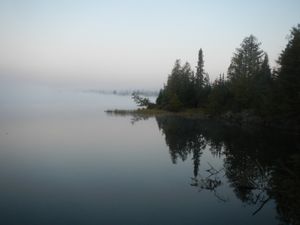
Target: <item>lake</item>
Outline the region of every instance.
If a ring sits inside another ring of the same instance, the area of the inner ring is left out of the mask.
[[[135,225],[174,225],[179,224],[190,225],[203,224],[207,225],[222,224],[299,224],[300,150],[299,137],[273,130],[234,127],[212,121],[185,118],[177,116],[165,116],[149,117],[127,116],[104,113],[105,109],[131,109],[136,107],[129,96],[105,95],[75,91],[54,90],[43,88],[1,91],[0,104],[0,224],[13,225],[72,225],[76,224]]]

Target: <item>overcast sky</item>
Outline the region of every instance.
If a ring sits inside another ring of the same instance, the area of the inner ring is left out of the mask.
[[[111,0],[80,0],[35,0],[0,0],[0,81],[23,81],[58,87],[117,89],[135,88],[158,89],[163,85],[176,59],[180,58],[183,62],[188,60],[194,69],[196,64],[198,51],[201,47],[204,53],[205,69],[209,74],[212,80],[221,73],[226,72],[235,48],[239,47],[243,38],[251,34],[255,35],[262,44],[261,48],[269,54],[271,66],[276,66],[275,61],[287,42],[287,36],[291,28],[300,22],[300,0],[260,0],[244,1],[240,0],[232,1],[200,0],[196,1],[188,0],[183,1],[169,0],[138,0],[134,1],[122,0],[117,1]]]

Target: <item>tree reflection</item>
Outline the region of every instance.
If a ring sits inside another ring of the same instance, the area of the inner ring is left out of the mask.
[[[198,188],[199,191],[205,190],[213,192],[216,197],[220,200],[226,202],[227,197],[220,194],[218,190],[224,183],[223,176],[226,176],[228,184],[233,190],[237,198],[241,200],[244,204],[256,206],[253,215],[258,213],[272,198],[277,204],[277,208],[279,216],[282,222],[286,224],[299,224],[300,207],[298,190],[300,186],[299,183],[299,172],[294,171],[300,171],[299,143],[297,137],[275,133],[268,130],[243,129],[226,126],[219,123],[209,121],[167,116],[169,117],[156,117],[157,123],[165,138],[166,143],[169,148],[171,159],[173,163],[177,163],[179,158],[183,161],[191,157],[193,164],[193,175],[191,185]],[[205,167],[206,169],[199,172],[201,157],[205,150],[209,151],[214,157],[224,157],[224,161],[223,168],[215,168],[208,163]],[[291,154],[296,154],[291,161],[290,157]]]
[[[245,204],[250,206],[254,206],[253,215],[259,213],[270,200],[275,201],[279,219],[282,224],[300,224],[300,145],[299,136],[291,135],[263,129],[243,129],[226,125],[216,122],[206,120],[192,119],[176,116],[157,116],[156,119],[158,126],[164,137],[169,150],[172,163],[176,164],[180,160],[184,161],[190,158],[193,164],[191,185],[201,191],[209,191],[219,200],[226,203],[229,198],[221,193],[222,186],[228,185],[233,191],[236,197]],[[209,152],[214,157],[222,159],[222,165],[217,166],[210,162],[201,160],[205,152]],[[146,120],[150,116],[142,116],[134,115],[131,120],[133,124],[140,120]]]
[[[178,119],[177,117],[173,117],[167,116],[169,117],[158,117],[156,118],[159,129],[161,130],[165,137],[166,144],[169,146],[170,155],[173,163],[177,162],[178,158],[182,160],[186,160],[189,154],[192,154],[192,158],[194,163],[194,176],[197,176],[200,164],[200,159],[202,152],[206,147],[207,143],[202,133],[198,131],[198,127],[194,120],[183,119],[185,118]]]
[[[198,191],[206,190],[212,192],[217,199],[223,202],[229,201],[228,200],[228,199],[220,194],[219,192],[218,194],[218,187],[220,187],[223,183],[220,177],[221,173],[224,169],[225,168],[222,168],[218,170],[208,163],[208,165],[211,167],[205,171],[208,173],[204,178],[201,174],[198,178],[197,176],[191,178],[192,180],[191,186],[198,187],[199,187]]]
[[[273,174],[271,184],[272,189],[271,190],[272,197],[276,200],[277,204],[277,210],[281,220],[285,224],[300,224],[300,194],[299,190],[300,186],[300,153],[296,153],[291,155],[285,160],[279,159],[279,166],[275,168]]]

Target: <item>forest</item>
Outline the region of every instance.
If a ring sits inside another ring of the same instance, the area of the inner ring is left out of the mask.
[[[261,44],[255,36],[251,35],[245,38],[236,50],[233,55],[226,75],[221,73],[218,78],[210,83],[209,74],[205,72],[204,65],[203,49],[199,50],[197,67],[195,72],[191,67],[191,65],[187,62],[182,65],[180,59],[176,60],[171,72],[168,77],[167,81],[159,92],[156,103],[152,103],[146,98],[133,94],[133,98],[139,106],[143,106],[175,112],[182,111],[188,109],[200,109],[207,115],[214,117],[220,117],[236,121],[241,123],[245,122],[262,123],[266,125],[275,123],[278,127],[291,128],[299,131],[300,117],[300,23],[297,26],[292,28],[285,48],[281,53],[277,61],[277,67],[271,70],[267,53],[260,48]]]

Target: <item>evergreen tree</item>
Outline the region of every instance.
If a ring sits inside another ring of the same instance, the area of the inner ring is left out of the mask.
[[[253,35],[245,38],[237,49],[232,58],[227,74],[227,79],[222,75],[210,85],[208,74],[204,70],[203,52],[200,48],[198,55],[198,61],[195,75],[188,62],[181,66],[180,60],[176,60],[175,64],[164,88],[160,90],[158,97],[156,101],[158,107],[173,111],[178,111],[185,108],[198,107],[206,108],[210,114],[221,114],[228,111],[239,112],[246,110],[251,115],[255,115],[263,118],[265,122],[277,122],[285,127],[295,123],[295,128],[299,130],[300,118],[300,24],[296,27],[292,28],[291,34],[287,45],[281,54],[278,61],[279,67],[276,71],[271,72],[267,53],[260,49],[260,44]],[[148,102],[144,99],[135,98],[140,103],[147,106]]]
[[[150,101],[149,98],[147,98],[139,96],[138,92],[133,92],[132,94],[132,98],[137,105],[141,107],[152,108],[153,108],[155,104]]]
[[[261,43],[258,42],[256,37],[253,36],[253,35],[249,35],[251,36],[245,38],[241,44],[241,47],[236,49],[236,53],[234,53],[234,55],[231,61],[231,63],[228,70],[228,77],[230,80],[234,80],[242,78],[246,78],[247,79],[251,78],[259,72],[261,67],[262,62],[262,58],[264,54],[262,50],[260,48]]]
[[[190,108],[191,106],[192,108],[195,103],[195,99],[194,84],[193,85],[194,79],[194,73],[191,68],[190,64],[187,61],[184,66],[182,68],[181,79],[180,83],[181,85],[180,92],[178,96],[185,107]]]
[[[270,67],[267,53],[264,53],[264,58],[261,65],[260,72],[255,75],[253,82],[253,88],[254,86],[253,95],[253,106],[256,112],[257,113],[261,115],[265,115],[268,113],[270,106],[270,101],[272,93],[271,87],[272,83],[272,75]]]
[[[228,85],[225,79],[224,74],[220,74],[218,78],[214,81],[212,85],[211,90],[209,97],[208,109],[209,113],[214,115],[222,113],[226,111],[229,107],[230,93],[228,87]]]
[[[277,72],[277,78],[275,84],[275,90],[274,90],[277,94],[277,99],[278,111],[279,113],[288,115],[290,117],[299,117],[300,113],[300,24],[296,27],[292,28],[291,33],[288,44],[281,54],[278,61],[280,67]]]
[[[168,77],[167,83],[164,88],[160,91],[159,95],[156,101],[159,107],[165,109],[172,111],[178,111],[182,108],[188,108],[193,106],[195,97],[194,96],[194,91],[193,87],[194,75],[193,71],[192,71],[189,63],[185,63],[183,67],[182,65],[181,67],[180,60],[176,60],[173,68],[171,73]]]
[[[245,38],[241,44],[241,47],[237,49],[232,58],[231,63],[228,69],[228,77],[230,85],[230,89],[233,95],[233,100],[232,104],[233,106],[233,110],[238,111],[245,109],[253,108],[254,93],[255,80],[257,76],[261,71],[262,64],[263,62],[262,58],[264,54],[260,48],[260,44],[261,45],[253,35],[249,35],[251,36]]]
[[[205,73],[204,68],[203,52],[201,48],[200,49],[198,55],[198,61],[196,69],[195,82],[195,101],[196,106],[202,106],[202,107],[207,103],[208,95],[210,90],[209,77],[207,73]]]
[[[204,75],[205,77],[204,67],[203,52],[201,48],[200,49],[198,55],[198,61],[196,69],[196,73],[195,80],[196,88],[202,88],[204,85]]]
[[[267,53],[264,53],[264,59],[262,63],[260,73],[261,71],[261,77],[262,75],[263,79],[270,80],[272,79],[272,75],[271,70],[269,65],[269,61]]]
[[[156,100],[156,104],[160,106],[162,105],[164,96],[163,89],[160,89],[158,96]]]

